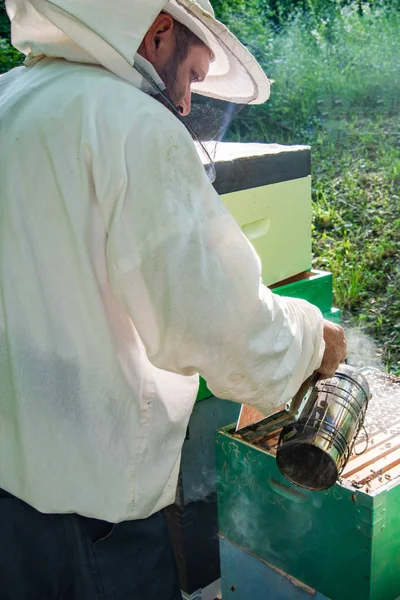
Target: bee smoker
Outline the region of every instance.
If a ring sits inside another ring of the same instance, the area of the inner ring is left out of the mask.
[[[334,485],[350,457],[355,440],[363,424],[369,400],[371,396],[368,382],[359,370],[343,363],[332,378],[322,380],[317,377],[307,380],[292,401],[290,413],[295,414],[295,420],[285,425],[280,434],[276,457],[277,465],[281,473],[291,482],[301,487],[317,491],[324,490]]]

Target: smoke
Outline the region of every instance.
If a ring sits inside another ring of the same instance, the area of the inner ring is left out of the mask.
[[[365,422],[365,428],[368,433],[369,439],[373,445],[373,436],[380,433],[384,433],[388,439],[384,441],[386,450],[396,443],[390,439],[400,433],[400,421],[398,417],[398,408],[400,404],[400,379],[388,374],[373,370],[369,371],[362,371],[368,382],[372,396],[368,406]],[[362,447],[366,440],[364,435],[360,434],[358,442]]]
[[[262,457],[250,450],[245,461],[241,456],[226,461],[222,470],[218,473],[220,500],[222,509],[220,515],[222,527],[222,533],[243,547],[260,554],[265,559],[280,567],[283,556],[297,555],[300,544],[313,528],[313,519],[322,502],[318,495],[308,491],[294,489],[290,484],[274,478],[268,470],[274,466],[268,463],[274,461],[274,457],[265,455],[261,463]],[[265,462],[266,469],[259,468]],[[289,549],[287,539],[292,540]]]
[[[312,495],[308,504],[299,504],[289,499],[283,497],[268,488],[265,482],[260,487],[260,492],[249,495],[245,493],[238,494],[229,506],[229,524],[226,531],[227,537],[247,549],[280,568],[285,568],[285,561],[296,558],[306,538],[313,529],[313,520],[312,505],[316,511],[320,506],[317,501],[314,505]],[[314,496],[320,495],[314,492]]]
[[[255,503],[245,494],[241,493],[236,496],[234,505],[230,507],[229,515],[230,521],[233,524],[237,539],[247,541],[256,537],[262,517],[259,504]]]
[[[196,477],[191,479],[190,482],[184,482],[184,497],[185,503],[189,503],[199,501],[215,501],[216,487],[216,481],[217,477],[215,468],[211,469],[205,469],[204,466],[201,470],[196,470]]]
[[[382,356],[383,352],[376,342],[357,328],[345,328],[347,343],[347,355],[348,363],[356,368],[371,367],[384,371],[385,367]]]

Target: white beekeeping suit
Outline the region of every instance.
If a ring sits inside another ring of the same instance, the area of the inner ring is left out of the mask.
[[[196,90],[207,95],[244,102],[262,102],[269,96],[269,83],[254,60],[226,29],[193,1],[172,2],[141,0],[8,0],[7,7],[12,23],[13,43],[27,55],[27,63],[0,78],[0,486],[43,512],[73,512],[114,522],[147,516],[173,502],[183,439],[197,392],[199,372],[217,396],[251,404],[266,415],[285,402],[320,364],[324,349],[321,312],[306,302],[276,297],[260,283],[259,259],[210,184],[188,132],[175,116],[146,92],[147,84],[134,68],[135,54],[150,24],[162,8],[192,27],[212,47],[215,57],[209,76]],[[141,59],[148,73],[162,85],[153,68]]]

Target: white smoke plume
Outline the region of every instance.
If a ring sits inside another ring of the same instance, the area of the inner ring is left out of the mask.
[[[377,343],[371,338],[357,328],[345,328],[347,343],[347,359],[349,364],[357,368],[368,367],[372,367],[385,372],[385,366],[382,357],[382,351]]]

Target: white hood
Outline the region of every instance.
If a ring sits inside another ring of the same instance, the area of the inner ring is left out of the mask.
[[[75,62],[100,64],[121,78],[136,85],[142,80],[133,68],[135,55],[148,29],[161,10],[165,10],[188,27],[209,45],[216,57],[205,80],[193,86],[193,91],[211,97],[242,103],[263,103],[269,96],[269,81],[254,58],[223,24],[216,20],[210,3],[206,0],[126,0],[6,0],[6,6],[12,25],[12,44],[27,56],[27,66],[44,56],[62,58]]]
[[[44,56],[60,58],[75,62],[99,64],[123,79],[136,85],[140,84],[140,77],[133,67],[135,55],[146,32],[155,18],[166,4],[166,0],[89,0],[80,2],[72,0],[7,0],[6,6],[11,22],[12,44],[27,56],[27,65]]]

